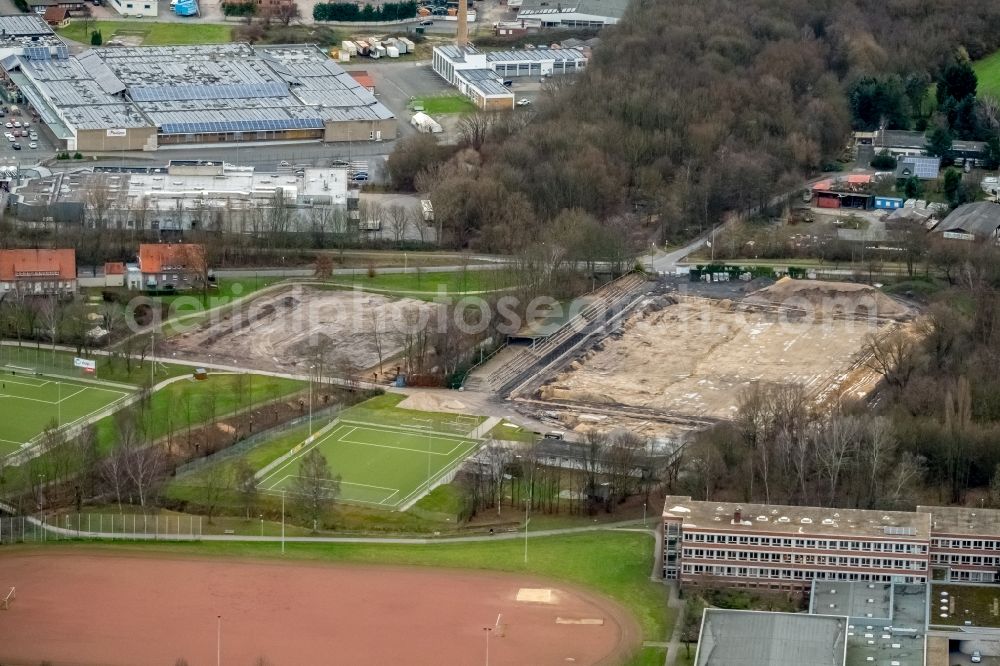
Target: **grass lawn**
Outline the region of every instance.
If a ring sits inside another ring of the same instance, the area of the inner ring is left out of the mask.
[[[73,367],[76,354],[72,352],[48,349],[44,346],[37,346],[32,343],[26,343],[22,346],[0,345],[0,369],[8,369],[29,368],[40,373],[63,375],[70,378],[83,376],[78,368]],[[102,356],[88,357],[97,363],[96,373],[90,378],[138,385],[149,383],[150,369],[148,360],[140,363],[137,356],[133,361],[130,368],[126,368],[125,361]],[[191,373],[193,369],[186,366],[157,362],[154,378],[157,382],[169,378]]]
[[[339,420],[332,428],[261,479],[259,486],[262,492],[274,494],[283,491],[296,492],[301,458],[314,449],[320,450],[328,462],[331,473],[340,477],[339,500],[386,509],[400,509],[416,496],[427,491],[434,480],[447,473],[478,448],[478,442],[455,435],[383,425],[370,425],[360,422]]]
[[[930,623],[949,626],[963,626],[965,621],[971,621],[972,626],[1000,628],[1000,589],[987,585],[957,585],[933,583],[931,591]],[[941,606],[949,606],[948,610],[941,610]],[[942,597],[942,592],[948,593],[946,597]]]
[[[502,421],[493,428],[487,435],[487,439],[491,439],[532,443],[539,437],[532,431],[521,427],[507,421]]]
[[[57,30],[58,34],[64,38],[90,45],[90,33],[95,30],[101,32],[105,43],[119,32],[130,35],[142,35],[144,46],[164,45],[225,43],[232,40],[232,26],[228,25],[182,22],[85,21],[74,18],[68,26]]]
[[[89,383],[40,377],[8,369],[0,369],[0,411],[6,418],[0,420],[0,455],[15,451],[40,433],[49,425],[65,426],[83,419],[128,396],[130,392],[117,386],[101,386]]]
[[[985,93],[1000,97],[1000,50],[972,64],[978,79],[978,85],[977,92],[980,96]]]
[[[666,606],[667,591],[664,585],[649,580],[655,542],[648,534],[609,531],[564,536],[530,539],[528,564],[523,563],[523,542],[517,539],[485,542],[425,545],[389,544],[347,544],[287,543],[285,558],[339,563],[428,566],[527,573],[584,587],[612,598],[631,612],[641,627],[645,641],[666,641],[675,619],[674,612]],[[189,543],[160,543],[151,544],[94,544],[81,549],[90,552],[184,555],[227,557],[280,558],[280,546],[276,543],[205,542]],[[629,663],[633,666],[663,663],[663,649],[649,648],[643,650]],[[80,545],[66,544],[71,549]]]
[[[424,112],[430,115],[443,114],[467,113],[476,111],[476,106],[468,99],[461,95],[443,95],[437,96],[418,98],[414,101],[418,104],[422,104],[424,108]]]
[[[352,276],[336,276],[330,280],[332,284],[355,287],[373,291],[415,296],[426,295],[432,297],[439,294],[446,296],[468,293],[497,291],[511,286],[505,271],[484,270],[478,271],[430,272],[408,273],[390,273],[376,274],[373,278],[366,275]]]
[[[165,436],[168,432],[182,433],[189,425],[197,425],[247,406],[237,404],[237,394],[232,388],[236,375],[210,375],[205,381],[191,379],[175,382],[154,393],[151,400],[146,436],[150,440]],[[247,393],[247,401],[252,404],[273,400],[301,390],[307,386],[305,382],[287,379],[252,375]],[[109,450],[118,440],[114,417],[110,416],[96,423],[99,444],[102,450]]]
[[[286,278],[271,276],[256,277],[233,279],[218,279],[206,294],[200,290],[190,292],[164,296],[156,296],[154,299],[171,305],[170,318],[190,312],[195,312],[201,309],[209,309],[226,305],[266,287],[283,281]]]

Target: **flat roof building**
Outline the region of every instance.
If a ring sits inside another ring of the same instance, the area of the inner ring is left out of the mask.
[[[695,662],[697,666],[845,666],[847,651],[847,618],[789,613],[765,612],[708,608],[704,611]]]
[[[930,515],[926,513],[694,501],[690,497],[668,496],[664,508],[664,577],[692,585],[714,585],[782,590],[806,590],[817,580],[921,583],[929,577]]]
[[[502,84],[509,78],[522,76],[541,77],[571,73],[582,71],[587,66],[588,56],[579,48],[546,48],[527,50],[496,51],[481,53],[471,46],[444,45],[433,48],[432,68],[440,76],[483,109],[513,108],[514,94]]]
[[[623,16],[628,4],[627,0],[578,0],[574,1],[556,0],[522,0],[518,6],[517,20],[523,20],[527,24],[543,27],[598,27],[617,24]]]
[[[199,228],[218,229],[233,233],[259,233],[267,231],[298,231],[313,228],[319,223],[332,226],[334,217],[357,209],[357,190],[348,189],[348,167],[309,167],[295,171],[259,172],[254,167],[225,164],[221,162],[175,160],[162,167],[101,167],[73,172],[59,172],[29,181],[13,189],[11,208],[17,220],[56,224],[85,222],[89,225],[164,232]]]
[[[393,139],[396,133],[395,117],[376,97],[315,46],[251,46],[245,43],[196,46],[129,47],[91,49],[76,57],[65,53],[10,56],[2,61],[3,68],[67,150],[95,151],[154,150],[163,145],[302,140],[340,141]]]

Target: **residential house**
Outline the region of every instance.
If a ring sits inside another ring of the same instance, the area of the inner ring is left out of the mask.
[[[75,249],[20,249],[18,250],[0,250],[0,299],[14,293],[43,296],[70,296],[76,292],[77,286]]]
[[[165,243],[161,244],[140,244],[138,266],[141,277],[142,290],[181,290],[204,287],[207,279],[207,265],[204,246],[198,244]]]
[[[71,17],[70,11],[66,6],[60,5],[46,7],[43,17],[44,21],[50,26],[54,28],[59,28],[68,25]]]

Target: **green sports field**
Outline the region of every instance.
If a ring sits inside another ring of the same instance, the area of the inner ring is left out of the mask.
[[[293,491],[301,457],[314,448],[318,448],[326,458],[332,473],[341,477],[339,500],[387,509],[399,509],[423,494],[441,477],[447,473],[478,448],[479,442],[465,436],[435,430],[367,423],[349,420],[338,420],[316,436],[313,442],[300,445],[292,456],[269,472],[258,484],[263,492]],[[469,432],[477,426],[474,419],[469,425]]]
[[[15,451],[41,433],[49,424],[54,423],[64,426],[80,421],[128,395],[126,390],[89,383],[24,373],[3,369],[0,373],[0,428],[0,455]]]

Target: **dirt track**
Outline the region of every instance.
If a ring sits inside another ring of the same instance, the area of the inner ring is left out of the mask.
[[[160,356],[204,360],[254,369],[291,372],[302,371],[317,362],[321,354],[323,367],[336,373],[347,362],[355,370],[370,369],[379,363],[379,349],[375,334],[377,329],[383,361],[402,352],[406,330],[420,317],[433,321],[432,313],[440,306],[411,299],[396,299],[355,290],[336,290],[297,285],[252,300],[237,311],[221,311],[193,330],[178,334],[158,346]]]
[[[36,664],[45,659],[55,665],[171,664],[183,657],[193,666],[215,663],[217,616],[222,615],[222,664],[249,665],[263,655],[273,666],[317,664],[481,664],[485,656],[485,626],[493,627],[500,612],[502,630],[490,636],[491,665],[618,664],[639,644],[640,636],[636,623],[614,603],[565,586],[511,574],[424,569],[148,556],[95,555],[83,549],[7,554],[0,560],[0,587],[17,586],[17,601],[0,616],[0,662]],[[520,588],[552,588],[553,603],[516,601]],[[557,620],[601,620],[603,624],[560,624]]]

